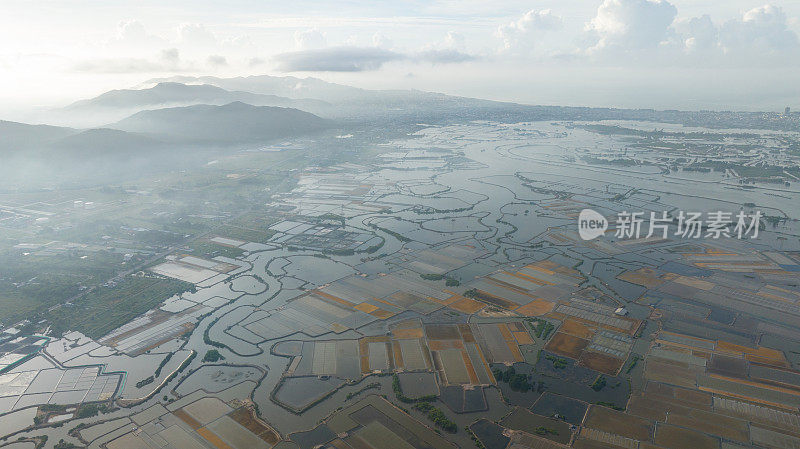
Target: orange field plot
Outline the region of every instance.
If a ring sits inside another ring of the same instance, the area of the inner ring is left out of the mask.
[[[462,336],[462,340],[466,343],[472,343],[476,342],[475,337],[471,328],[469,324],[458,324],[458,328]]]
[[[238,409],[229,415],[232,419],[244,427],[270,445],[274,445],[280,440],[280,436],[274,430],[255,418],[252,411],[244,407]]]
[[[614,376],[619,372],[625,360],[594,352],[585,351],[579,358],[579,362],[580,364],[596,371]]]
[[[690,366],[681,366],[675,362],[664,362],[648,359],[645,366],[644,375],[646,379],[663,383],[690,388],[696,388],[697,384],[697,376],[700,372],[704,371],[704,367]]]
[[[648,268],[641,268],[639,269],[625,272],[617,276],[618,279],[649,288],[654,288],[665,282],[656,272],[655,270]]]
[[[567,334],[561,332],[557,332],[546,345],[545,349],[551,352],[566,356],[577,360],[583,351],[588,345],[590,341]]]
[[[548,313],[552,311],[555,305],[555,303],[538,298],[525,305],[517,308],[515,311],[520,314],[524,316],[541,316]]]
[[[429,340],[428,343],[429,349],[433,351],[437,351],[449,349],[463,349],[464,345],[462,340]]]
[[[586,339],[591,339],[595,332],[594,329],[589,328],[587,325],[580,322],[574,319],[568,318],[563,323],[559,329],[559,331],[579,338]]]
[[[367,374],[371,372],[370,368],[369,367],[369,357],[367,356],[364,356],[360,357],[360,369],[362,374]]]
[[[700,279],[692,277],[684,276],[680,276],[673,281],[675,282],[684,285],[696,288],[707,291],[711,290],[715,285],[714,283]]]
[[[519,306],[515,303],[499,297],[492,295],[481,290],[477,290],[473,297],[487,304],[493,305],[508,310],[512,310]]]
[[[654,425],[650,420],[628,414],[601,406],[591,405],[584,424],[587,427],[638,440],[646,441],[650,441],[653,435]]]
[[[674,426],[667,424],[659,424],[655,433],[655,443],[660,446],[668,448],[683,448],[704,449],[716,449],[720,447],[720,439],[695,431]]]
[[[671,412],[667,417],[666,423],[684,427],[705,433],[744,443],[749,443],[749,425],[746,421],[706,411],[692,409],[685,413],[681,413]]]
[[[448,307],[461,312],[469,314],[475,313],[487,306],[485,304],[465,297],[462,298],[448,305]]]
[[[526,331],[523,331],[519,332],[512,332],[513,335],[519,345],[528,344],[532,344],[534,343],[532,338],[530,334]]]

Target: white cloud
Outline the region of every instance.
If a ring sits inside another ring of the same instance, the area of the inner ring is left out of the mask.
[[[476,56],[463,52],[453,48],[448,48],[444,49],[436,49],[424,50],[416,54],[417,60],[434,64],[446,64],[472,61],[478,59]]]
[[[202,24],[194,23],[182,23],[177,28],[178,42],[183,45],[186,45],[194,47],[206,47],[216,45],[217,39],[215,35]]]
[[[207,60],[208,65],[209,65],[213,67],[223,67],[228,65],[227,59],[223,56],[217,55],[210,55]]]
[[[664,0],[605,0],[598,8],[596,16],[585,26],[596,42],[588,49],[589,53],[603,53],[626,54],[653,49],[668,39],[670,28],[677,14],[677,7]]]
[[[313,29],[301,30],[294,33],[295,47],[299,50],[304,50],[317,49],[325,47],[327,42],[325,36],[318,29],[314,28]]]
[[[393,41],[382,33],[376,32],[372,37],[372,44],[376,47],[389,49],[393,47]],[[351,36],[351,41],[355,40]]]
[[[194,64],[181,59],[179,51],[175,48],[161,50],[157,57],[145,58],[122,57],[116,58],[100,58],[80,61],[73,66],[73,70],[79,72],[110,73],[140,73],[173,72],[184,72],[194,70],[195,68]]]
[[[478,59],[478,57],[466,51],[466,40],[463,35],[454,31],[448,31],[442,40],[425,46],[414,55],[413,59],[420,62],[425,62],[433,64],[448,64],[472,61]]]
[[[248,67],[252,68],[260,66],[266,63],[268,61],[263,58],[257,57],[253,57],[249,59],[248,59],[247,63]]]
[[[770,5],[765,5],[746,11],[741,20],[736,19],[725,22],[719,30],[720,44],[725,52],[733,56],[761,58],[779,56],[787,56],[800,57],[798,50],[800,46],[797,34],[789,28],[787,18],[782,8]]]
[[[104,43],[118,51],[134,51],[151,49],[160,47],[166,44],[165,40],[149,33],[140,21],[132,19],[130,20],[120,21],[117,25],[116,35]]]
[[[463,51],[466,49],[466,40],[463,34],[453,31],[448,31],[444,39],[444,47]]]
[[[384,63],[406,58],[403,54],[375,47],[330,47],[321,49],[304,50],[280,54],[274,57],[278,70],[286,72],[303,71],[357,72],[379,69]]]
[[[687,55],[694,55],[712,57],[719,51],[719,31],[709,15],[702,15],[704,16],[675,21],[674,28],[677,35],[678,43]]]
[[[556,30],[562,27],[562,19],[553,13],[550,9],[538,10],[533,9],[527,12],[519,19],[508,24],[500,26],[495,34],[503,40],[503,49],[510,50],[517,48],[530,48],[534,46],[543,33],[550,31]]]
[[[779,6],[767,5],[752,9],[744,13],[741,18],[731,19],[721,25],[715,24],[710,15],[676,20],[678,9],[666,0],[604,0],[593,19],[586,26],[589,38],[581,54],[589,56],[596,62],[610,62],[632,65],[645,61],[653,66],[720,67],[751,67],[755,65],[800,65],[800,42],[796,33],[791,28],[787,16]]]

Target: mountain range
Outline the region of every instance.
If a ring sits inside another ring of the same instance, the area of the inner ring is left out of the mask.
[[[157,109],[142,111],[109,126],[111,128],[161,137],[162,139],[187,143],[236,143],[266,141],[273,139],[312,134],[333,126],[333,122],[321,118],[311,113],[292,108],[283,108],[267,106],[255,106],[237,101],[222,106],[204,105]]]
[[[296,108],[311,112],[326,112],[332,105],[322,100],[299,98],[289,98],[276,95],[227,90],[217,86],[205,84],[185,84],[174,82],[160,82],[148,88],[140,89],[125,89],[108,91],[96,97],[75,102],[63,108],[51,111],[44,118],[52,122],[67,123],[72,126],[91,127],[120,120],[142,110],[196,105],[200,104],[213,105],[222,105],[234,102],[241,102],[257,106],[270,106]]]

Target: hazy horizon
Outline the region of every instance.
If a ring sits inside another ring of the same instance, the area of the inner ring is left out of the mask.
[[[210,4],[161,6],[156,2],[141,2],[135,9],[95,2],[48,1],[33,3],[11,0],[0,6],[0,81],[7,87],[0,92],[1,120],[25,120],[31,111],[61,106],[114,89],[132,88],[153,77],[187,75],[228,77],[258,75],[310,77],[370,89],[412,89],[524,104],[698,110],[782,111],[785,106],[800,108],[800,89],[795,81],[800,77],[800,4],[784,1],[693,2],[676,0],[604,0],[563,3],[551,1],[504,2],[488,7],[479,2],[440,2],[397,5],[385,2],[351,2],[333,7],[321,2],[300,2],[291,5],[241,1],[219,5]]]

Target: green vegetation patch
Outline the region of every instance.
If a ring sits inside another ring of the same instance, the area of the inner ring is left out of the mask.
[[[153,308],[171,296],[196,289],[193,284],[173,279],[128,276],[115,285],[101,286],[90,291],[70,305],[63,305],[46,313],[45,317],[51,325],[55,336],[70,330],[79,331],[92,338],[97,339]]]
[[[441,410],[435,407],[429,402],[420,402],[414,405],[414,409],[421,411],[427,414],[427,418],[437,426],[446,431],[452,433],[457,433],[458,427],[455,422],[451,421]]]
[[[492,372],[496,380],[500,382],[508,383],[511,390],[521,392],[527,392],[533,389],[533,385],[530,381],[530,376],[522,373],[517,373],[513,366],[504,371],[498,368],[494,368]]]
[[[204,362],[208,362],[213,363],[226,359],[219,352],[219,351],[215,349],[211,349],[206,352],[202,360]]]

